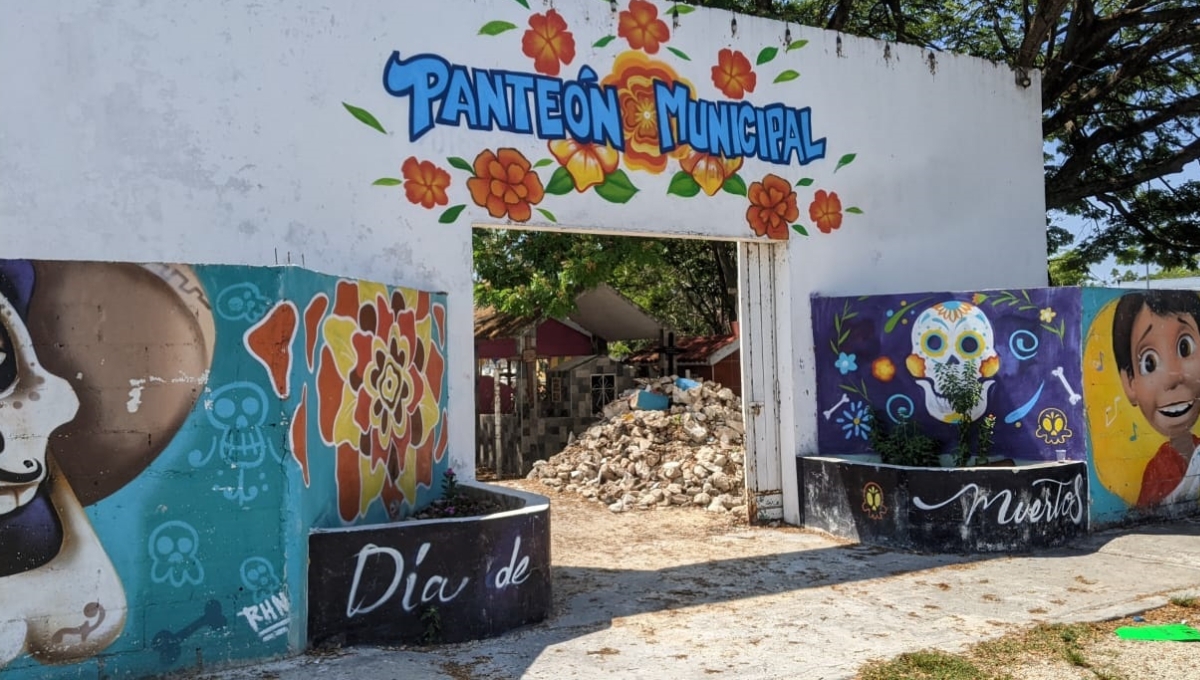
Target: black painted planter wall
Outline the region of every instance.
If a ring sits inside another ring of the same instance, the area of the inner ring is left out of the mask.
[[[1011,552],[1062,545],[1087,530],[1088,473],[1084,462],[1071,461],[1002,468],[912,468],[819,457],[799,457],[798,468],[802,525],[866,543],[931,552],[968,553]]]
[[[309,642],[311,647],[332,641],[339,644],[457,642],[494,636],[520,626],[543,620],[550,613],[551,599],[549,506],[546,497],[506,490],[494,491],[518,509],[481,517],[411,521],[375,526],[313,531],[309,537]]]

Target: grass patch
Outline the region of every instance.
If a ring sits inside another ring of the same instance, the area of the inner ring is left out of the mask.
[[[1196,608],[1198,604],[1197,597],[1188,595],[1190,596],[1177,596],[1169,598],[1170,603],[1176,606],[1186,608]]]
[[[1040,624],[1035,627],[977,644],[961,654],[953,654],[930,650],[902,655],[891,660],[873,662],[860,669],[859,680],[1005,680],[1011,677],[1012,669],[1034,660],[1053,660],[1090,671],[1099,680],[1125,680],[1119,675],[1115,675],[1093,663],[1086,654],[1085,646],[1105,635],[1106,631],[1093,624]]]
[[[992,676],[985,673],[962,656],[938,651],[920,651],[901,655],[892,660],[872,662],[862,669],[859,676],[863,680],[990,680]]]

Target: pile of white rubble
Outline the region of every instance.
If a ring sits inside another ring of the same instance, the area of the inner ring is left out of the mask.
[[[668,410],[635,410],[636,393],[609,404],[604,410],[604,418],[550,459],[535,462],[529,476],[558,491],[573,493],[605,503],[614,512],[684,506],[701,506],[712,512],[745,513],[742,401],[732,391],[711,380],[685,390],[677,386],[675,377],[639,381],[644,390],[670,398]]]

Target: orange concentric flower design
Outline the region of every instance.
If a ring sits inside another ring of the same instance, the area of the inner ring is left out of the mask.
[[[357,281],[339,281],[333,309],[320,326],[324,342],[317,371],[318,423],[321,440],[335,448],[339,514],[346,523],[365,516],[373,502],[381,499],[389,517],[398,518],[417,503],[417,485],[432,485],[434,464],[443,458],[448,439],[445,343],[445,306],[428,293]]]
[[[446,191],[450,183],[450,174],[429,161],[419,161],[414,157],[409,157],[402,166],[406,196],[411,203],[418,204],[427,209],[431,209],[436,205],[445,205],[449,202]]]
[[[789,233],[789,225],[799,217],[796,194],[787,180],[773,174],[767,174],[761,182],[755,182],[750,185],[748,195],[751,204],[746,214],[749,225],[755,234],[778,240],[788,239]]]
[[[624,160],[627,167],[659,174],[667,168],[668,157],[662,154],[660,147],[656,102],[654,87],[656,81],[667,83],[682,83],[692,89],[691,83],[680,78],[670,66],[663,62],[651,59],[640,52],[627,51],[620,54],[614,61],[613,72],[602,80],[602,85],[614,85],[617,89],[625,147]],[[671,154],[677,158],[685,156],[689,149],[681,147]]]
[[[669,30],[665,22],[658,18],[658,10],[655,5],[644,0],[631,0],[628,10],[622,11],[619,15],[618,36],[626,39],[632,49],[641,49],[650,54],[654,54],[659,50],[661,43],[667,42],[669,38]]]
[[[680,166],[685,172],[689,173],[705,193],[709,196],[715,195],[722,187],[727,179],[738,171],[743,163],[743,158],[728,159],[723,156],[713,155],[691,150],[689,154],[680,160]]]
[[[546,75],[558,75],[560,71],[560,64],[570,64],[575,55],[575,42],[572,33],[568,31],[566,22],[556,10],[552,9],[544,14],[533,14],[529,20],[529,28],[524,34],[522,41],[523,53],[533,59],[535,70]]]
[[[476,158],[473,164],[475,176],[466,182],[474,203],[487,209],[490,216],[495,217],[507,216],[514,221],[522,222],[530,219],[532,207],[544,199],[544,188],[537,174],[531,171],[531,163],[518,151],[511,148],[501,148],[496,152],[484,150]]]
[[[566,139],[550,141],[547,146],[554,157],[569,173],[578,192],[583,192],[595,185],[603,183],[608,175],[616,170],[619,162],[620,153],[610,146],[591,143],[583,143],[570,138]]]
[[[742,99],[746,94],[754,91],[757,82],[757,78],[747,57],[741,52],[726,48],[719,51],[717,65],[712,67],[711,72],[714,85],[726,96],[732,99]]]
[[[809,209],[809,216],[823,233],[828,233],[840,227],[843,219],[841,202],[836,193],[817,189]]]

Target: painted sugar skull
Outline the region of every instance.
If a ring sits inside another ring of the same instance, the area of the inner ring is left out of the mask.
[[[43,663],[64,663],[92,656],[107,647],[122,631],[127,609],[123,586],[75,494],[47,450],[51,433],[74,418],[79,408],[78,396],[67,380],[46,370],[36,355],[27,325],[10,299],[0,291],[0,600],[5,606],[0,621],[0,669],[27,652]]]
[[[75,416],[79,403],[74,391],[66,380],[47,371],[40,365],[25,325],[9,301],[0,294],[0,515],[7,515],[30,503],[48,474],[46,454],[49,437],[55,429],[68,422]]]
[[[970,303],[952,300],[935,304],[919,315],[912,328],[912,352],[906,361],[907,368],[924,392],[926,408],[930,415],[946,423],[957,421],[957,417],[945,395],[947,372],[969,370],[972,378],[982,383],[981,398],[969,415],[973,421],[986,413],[988,394],[999,368],[999,356],[995,348],[993,327],[981,309]]]

